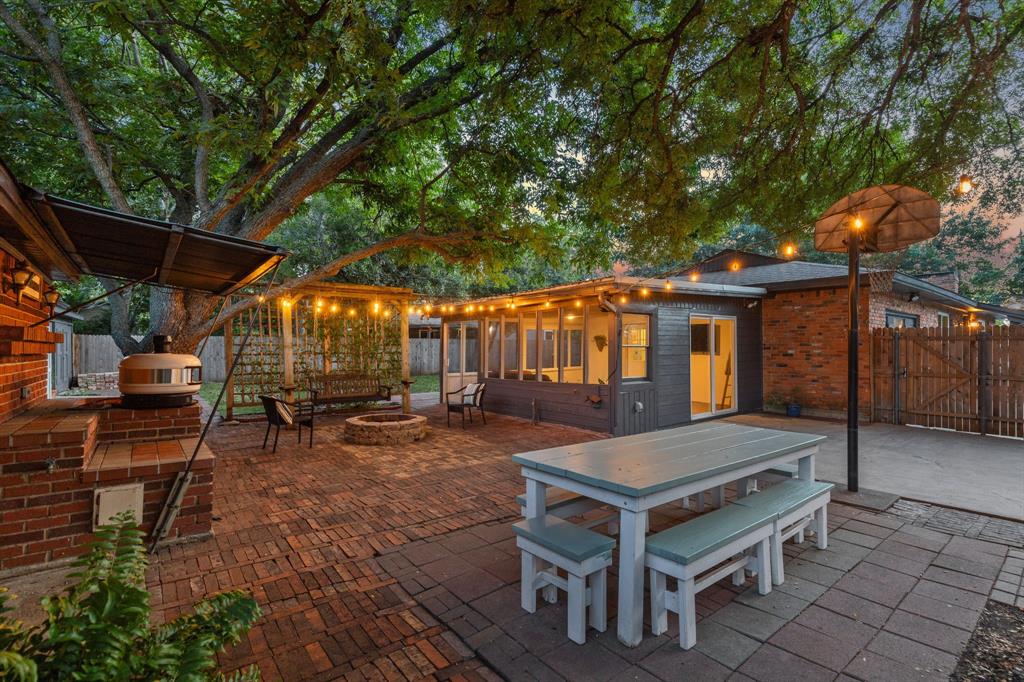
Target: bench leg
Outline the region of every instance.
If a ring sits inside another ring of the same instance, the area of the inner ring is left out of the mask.
[[[540,560],[535,556],[525,551],[521,551],[521,605],[524,610],[530,613],[536,612],[537,591],[534,586],[537,574],[540,568]]]
[[[605,632],[607,628],[607,568],[602,568],[590,576],[590,582],[591,602],[589,608],[589,625],[600,632]]]
[[[548,584],[543,587],[541,593],[545,602],[553,604],[557,603],[558,597],[558,588],[552,584]],[[552,573],[557,573],[557,568],[553,566],[549,566],[542,570]]]
[[[723,484],[712,489],[713,505],[714,503],[715,508],[721,509],[725,503],[725,489]]]
[[[744,477],[736,480],[736,491],[737,499],[740,499],[747,496],[747,495],[757,491],[757,480],[753,477]]]
[[[704,491],[700,491],[696,496],[696,511],[699,513],[703,513],[705,510],[705,495]]]
[[[688,495],[687,497],[683,497],[680,502],[681,506],[681,508],[685,510],[689,510],[690,508],[690,499]]]
[[[802,526],[794,537],[796,544],[803,544],[805,540],[804,532],[804,528]]]
[[[663,634],[668,628],[668,612],[666,606],[666,575],[652,568],[649,570],[651,589],[650,587],[651,610],[651,623],[652,633],[655,635]]]
[[[768,595],[771,591],[771,570],[770,547],[770,538],[764,538],[757,546],[756,552],[758,571],[758,592],[762,595]]]
[[[815,512],[816,524],[815,522],[816,532],[817,548],[822,550],[827,549],[827,505],[824,505]]]
[[[782,529],[777,520],[774,525],[772,537],[770,537],[771,553],[771,571],[772,583],[775,585],[781,585],[784,581],[784,571],[781,533]]]
[[[578,644],[585,644],[586,638],[585,634],[586,600],[586,582],[584,578],[569,573],[567,577],[568,587],[568,633],[569,639]]]
[[[735,586],[741,586],[745,583],[746,575],[745,568],[742,566],[732,573],[732,584]]]
[[[678,580],[678,592],[677,592],[681,648],[688,650],[695,646],[696,640],[695,584],[694,578]]]

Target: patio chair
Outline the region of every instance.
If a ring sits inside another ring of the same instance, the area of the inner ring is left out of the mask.
[[[268,424],[262,448],[265,449],[271,428],[276,427],[274,444],[271,452],[275,454],[280,430],[282,426],[294,425],[298,426],[298,444],[302,439],[302,426],[309,426],[309,448],[313,447],[314,413],[315,404],[313,400],[290,403],[276,397],[262,394],[260,398],[263,405]]]
[[[478,409],[485,425],[486,425],[486,417],[482,406],[486,384],[482,383],[470,383],[457,390],[446,393],[447,415],[447,423],[450,428],[450,413],[459,412],[462,418],[462,427],[465,428],[465,417],[468,412],[471,424],[473,422],[472,413],[473,408]],[[459,396],[454,401],[452,396]]]

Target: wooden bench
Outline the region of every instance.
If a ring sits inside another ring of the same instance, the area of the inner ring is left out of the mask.
[[[827,507],[834,484],[794,479],[775,484],[763,491],[737,500],[735,504],[766,513],[773,513],[771,544],[771,559],[772,581],[776,586],[784,582],[784,570],[782,558],[782,543],[797,535],[797,542],[802,542],[804,529],[812,523],[818,549],[827,549]]]
[[[354,372],[333,372],[322,374],[314,374],[309,377],[308,384],[312,403],[318,406],[337,404],[347,404],[368,402],[391,401],[391,390],[389,386],[382,385],[379,378],[365,374]]]
[[[517,537],[517,545],[522,552],[521,601],[523,609],[530,613],[536,612],[537,590],[552,586],[568,594],[568,636],[574,643],[585,644],[587,612],[589,606],[589,625],[602,633],[607,625],[607,568],[611,563],[615,540],[551,515],[523,520],[512,525]],[[563,578],[557,574],[557,569],[565,570],[567,577]]]
[[[775,513],[754,507],[728,505],[652,536],[646,540],[645,564],[650,572],[652,631],[657,636],[668,629],[668,611],[678,613],[680,620],[680,646],[684,649],[691,649],[696,643],[696,622],[695,599],[696,594],[731,573],[734,585],[741,585],[745,580],[745,570],[749,567],[758,573],[758,592],[763,595],[771,591],[769,547]],[[666,585],[669,576],[677,579],[677,592],[669,592]],[[757,548],[754,556],[746,553],[750,548]]]

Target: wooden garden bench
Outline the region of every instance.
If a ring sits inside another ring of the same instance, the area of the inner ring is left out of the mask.
[[[770,540],[777,512],[760,508],[731,504],[649,537],[646,541],[645,564],[650,572],[651,616],[652,631],[656,636],[667,631],[669,610],[680,615],[680,646],[684,649],[691,649],[696,643],[696,624],[695,595],[731,573],[734,586],[743,584],[747,567],[758,572],[758,592],[763,595],[771,591]],[[677,579],[677,592],[668,592],[666,586],[668,575]],[[750,548],[757,548],[753,556],[747,553]]]
[[[804,529],[812,523],[818,549],[827,549],[827,507],[834,484],[795,479],[776,484],[763,491],[738,499],[735,504],[772,514],[771,559],[772,582],[779,586],[784,580],[782,543],[797,535],[797,542],[802,542]]]
[[[383,385],[378,377],[354,372],[333,372],[331,373],[315,374],[310,376],[308,384],[311,400],[317,406],[337,404],[346,404],[383,401],[391,401],[391,390],[389,386]]]
[[[586,637],[587,610],[589,606],[589,625],[604,633],[607,625],[607,568],[611,563],[615,540],[551,515],[523,520],[512,525],[517,537],[517,545],[522,553],[521,602],[523,609],[530,613],[536,612],[537,590],[552,587],[565,591],[568,596],[568,636],[574,643],[585,644]],[[563,569],[568,575],[564,579],[556,573],[555,568]]]

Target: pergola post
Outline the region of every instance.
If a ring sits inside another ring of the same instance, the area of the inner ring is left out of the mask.
[[[233,373],[230,371],[233,354],[233,330],[234,318],[229,318],[224,322],[223,331],[225,373],[227,386],[225,392],[225,418],[229,421],[233,419],[234,390],[233,391],[234,382]]]
[[[285,300],[281,302],[282,310],[282,322],[281,326],[282,338],[283,384],[282,388],[285,402],[293,402],[295,389],[294,376],[293,320],[292,311],[292,302]]]
[[[409,314],[407,302],[399,302],[400,310],[401,359],[402,385],[402,411],[408,414],[411,410],[411,381],[409,347]]]

